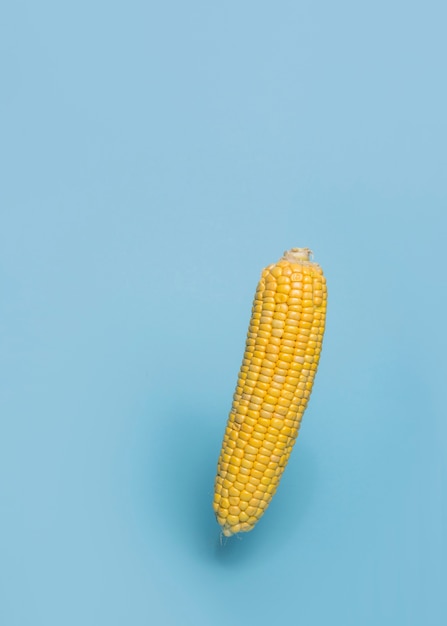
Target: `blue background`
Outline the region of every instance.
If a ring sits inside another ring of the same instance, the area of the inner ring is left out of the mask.
[[[7,626],[300,624],[358,626],[444,626],[447,622],[446,314],[447,109],[445,3],[432,1],[145,2],[20,0],[2,5],[0,20],[1,121],[0,152],[0,624]],[[329,289],[328,322],[320,369],[294,454],[272,506],[254,531],[221,545],[211,505],[215,467],[242,353],[253,293],[262,268],[293,246],[310,246],[326,272]]]

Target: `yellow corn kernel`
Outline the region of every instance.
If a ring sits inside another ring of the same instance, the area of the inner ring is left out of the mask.
[[[268,506],[275,492],[296,440],[302,417],[308,402],[319,360],[325,324],[327,296],[325,279],[320,266],[311,260],[311,251],[306,248],[294,248],[284,253],[280,261],[264,268],[255,294],[244,356],[218,462],[213,507],[224,536],[252,530]]]

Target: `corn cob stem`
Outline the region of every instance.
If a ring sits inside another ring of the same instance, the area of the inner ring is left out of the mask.
[[[326,310],[326,283],[320,266],[311,260],[311,251],[307,248],[294,248],[284,253],[281,259],[263,270],[255,295],[243,359],[218,463],[213,506],[218,521],[225,536],[252,530],[268,506],[276,490],[296,440],[302,416],[307,405],[318,364],[324,330]]]

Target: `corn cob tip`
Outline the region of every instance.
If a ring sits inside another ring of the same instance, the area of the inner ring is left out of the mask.
[[[293,248],[289,250],[284,252],[282,259],[293,263],[308,262],[312,261],[313,253],[309,248]]]

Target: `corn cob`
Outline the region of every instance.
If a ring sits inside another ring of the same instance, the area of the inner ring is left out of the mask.
[[[318,364],[324,331],[326,310],[326,283],[320,266],[311,261],[311,251],[306,248],[294,248],[284,253],[279,262],[264,268],[255,295],[243,360],[218,462],[213,505],[216,516],[225,536],[252,530],[268,506],[276,490],[296,440],[302,416],[308,402]]]

